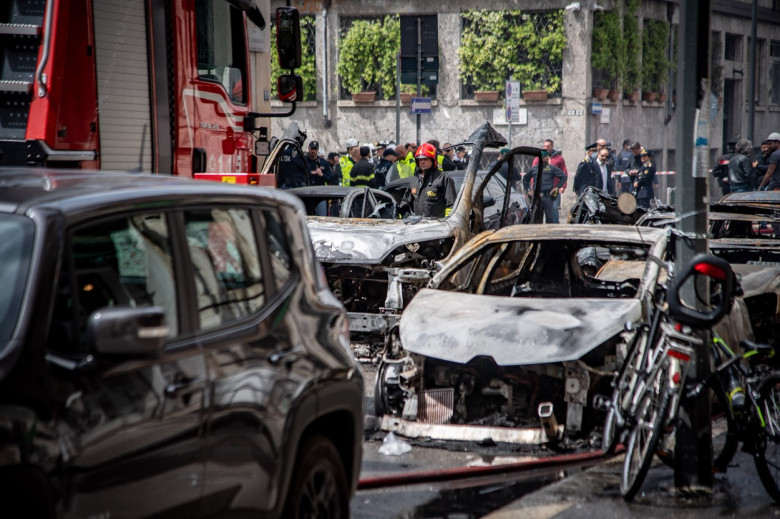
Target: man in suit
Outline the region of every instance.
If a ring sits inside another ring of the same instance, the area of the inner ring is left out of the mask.
[[[602,185],[601,189],[607,191],[607,193],[614,196],[615,194],[614,184],[612,180],[612,175],[613,167],[610,163],[610,155],[608,147],[604,147],[599,149],[597,157],[596,166],[599,171],[599,175]]]
[[[604,189],[603,179],[597,163],[598,152],[596,142],[586,147],[586,156],[578,165],[575,175],[574,184],[574,190],[578,196],[589,186],[594,186],[600,189]]]

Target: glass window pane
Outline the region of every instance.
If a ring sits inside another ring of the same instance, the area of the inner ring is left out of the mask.
[[[243,13],[223,0],[195,0],[197,31],[197,63],[199,79],[217,82],[223,85],[231,101],[240,104],[246,104],[245,84],[247,53],[245,42]]]
[[[282,287],[289,278],[292,267],[292,263],[290,250],[284,228],[281,224],[280,216],[276,212],[268,211],[264,211],[265,222],[266,226],[266,235],[268,240],[269,254],[276,288]]]
[[[244,209],[230,209],[224,208],[185,213],[186,234],[192,263],[194,269],[200,327],[206,329],[226,324],[250,315],[265,303],[265,294],[254,230],[249,211]]]
[[[0,262],[3,266],[0,270],[0,286],[4,288],[0,292],[0,352],[16,326],[31,259],[34,228],[31,219],[10,215],[1,215],[0,220]]]
[[[83,351],[87,318],[94,312],[102,308],[117,306],[162,306],[172,337],[178,333],[176,296],[169,233],[164,215],[158,213],[116,219],[79,229],[71,234],[69,253],[72,257],[72,274],[66,261],[56,292],[49,344],[52,349],[70,352]]]

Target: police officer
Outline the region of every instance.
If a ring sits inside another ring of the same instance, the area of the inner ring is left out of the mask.
[[[338,182],[331,169],[329,163],[318,155],[319,149],[319,145],[318,141],[310,141],[308,148],[308,153],[306,157],[306,162],[309,172],[309,181],[310,185],[331,185]]]
[[[550,158],[548,150],[541,151],[543,166],[541,178],[541,199],[546,223],[559,223],[559,211],[555,202],[559,195],[559,186],[565,185],[567,180],[567,174],[557,167],[550,164]],[[523,185],[528,196],[531,197],[532,189],[531,182],[538,170],[532,167],[523,177]]]
[[[279,158],[279,177],[278,181],[280,189],[287,189],[301,187],[308,185],[308,168],[304,159],[301,155],[297,146],[287,143]],[[302,144],[303,140],[299,142]]]
[[[643,147],[640,152],[640,159],[642,162],[642,167],[638,172],[634,181],[634,193],[637,199],[638,206],[647,209],[651,209],[650,201],[655,198],[653,187],[656,171],[652,161],[652,156],[650,152]]]
[[[414,176],[399,205],[400,214],[410,211],[419,216],[440,218],[449,215],[456,198],[456,191],[454,182],[450,176],[437,168],[437,150],[435,146],[429,143],[424,143],[418,147],[414,154],[417,166]]]
[[[385,186],[390,169],[395,163],[397,159],[397,154],[393,148],[386,148],[381,159],[375,169],[375,183],[376,187],[381,188]]]
[[[338,173],[340,174],[341,184],[345,186],[351,185],[351,172],[356,163],[351,156],[352,150],[358,146],[358,140],[351,138],[346,141],[347,153],[341,156],[339,159]]]
[[[575,174],[574,183],[575,194],[579,195],[589,186],[594,186],[601,190],[604,189],[601,173],[599,168],[596,163],[598,151],[598,147],[597,143],[592,143],[586,147],[586,155],[579,163]]]

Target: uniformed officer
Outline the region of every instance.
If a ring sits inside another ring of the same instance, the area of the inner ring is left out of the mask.
[[[279,187],[283,189],[287,189],[308,186],[308,169],[305,161],[299,152],[297,147],[291,144],[287,143],[279,158],[279,173],[278,177]]]
[[[417,166],[414,176],[399,205],[399,211],[403,214],[409,211],[419,216],[440,218],[449,215],[457,197],[454,182],[451,177],[437,168],[437,151],[435,146],[429,143],[425,143],[418,147],[414,154]]]
[[[574,183],[575,194],[579,195],[589,186],[594,186],[602,190],[604,189],[601,172],[596,162],[598,150],[598,143],[592,143],[586,147],[586,155],[579,163],[575,174]]]
[[[338,181],[333,175],[330,165],[327,161],[319,157],[319,145],[318,141],[310,141],[308,148],[309,150],[306,159],[307,166],[310,173],[309,180],[310,185],[330,185]]]
[[[650,152],[643,147],[640,152],[640,158],[642,165],[636,176],[634,183],[634,193],[637,199],[638,206],[647,209],[651,209],[650,201],[655,198],[653,187],[656,171],[652,161],[652,156]]]

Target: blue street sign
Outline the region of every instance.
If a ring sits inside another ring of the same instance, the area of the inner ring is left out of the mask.
[[[600,102],[592,102],[591,105],[591,114],[597,115],[602,113],[602,103]]]
[[[431,113],[431,98],[421,97],[413,97],[411,100],[411,114],[427,114]]]

